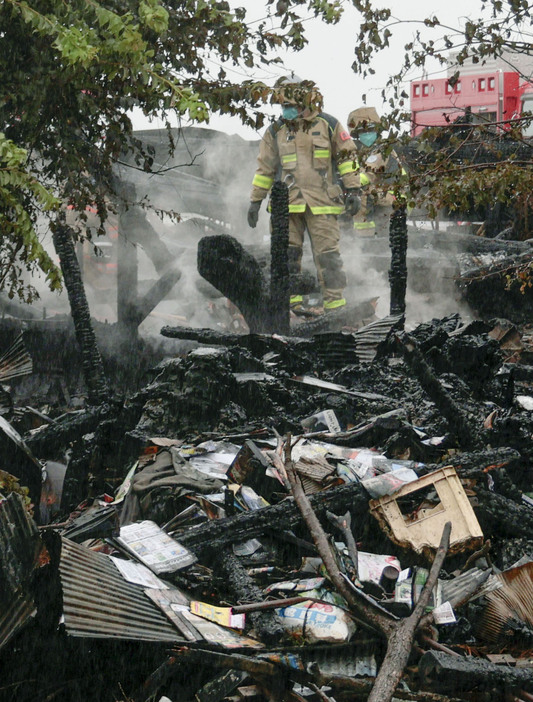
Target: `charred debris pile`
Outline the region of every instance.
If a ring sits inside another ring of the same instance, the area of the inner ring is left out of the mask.
[[[532,700],[533,690],[533,531],[532,455],[533,409],[531,350],[513,325],[501,320],[465,324],[454,314],[402,333],[400,317],[390,317],[353,332],[326,332],[309,339],[266,335],[212,335],[211,343],[157,365],[142,390],[125,400],[50,418],[32,411],[33,430],[28,431],[28,411],[6,406],[0,423],[3,460],[0,475],[0,627],[2,700],[180,700],[382,700]]]

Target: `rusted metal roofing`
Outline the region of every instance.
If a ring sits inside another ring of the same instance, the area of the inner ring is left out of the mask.
[[[44,548],[37,528],[27,511],[22,496],[13,492],[7,498],[0,499],[0,591],[3,595],[0,599],[0,649],[36,612],[31,585],[32,577],[39,563],[39,556]]]
[[[489,642],[497,642],[515,635],[515,629],[520,627],[521,623],[525,624],[529,629],[533,628],[533,562],[529,562],[523,565],[512,568],[495,576],[496,580],[501,584],[500,588],[485,593],[487,604],[482,616],[477,623],[476,633],[479,638]]]
[[[60,565],[60,574],[63,592],[64,624],[68,635],[79,637],[161,642],[184,641],[165,616],[149,599],[145,594],[142,586],[130,583],[124,579],[109,557],[63,538]]]

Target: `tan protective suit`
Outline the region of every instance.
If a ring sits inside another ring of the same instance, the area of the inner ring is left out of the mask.
[[[324,298],[324,309],[332,309],[345,304],[343,293],[346,281],[339,250],[340,235],[337,216],[344,211],[343,198],[343,189],[337,181],[336,172],[341,177],[344,188],[359,188],[360,178],[355,172],[355,146],[348,132],[335,118],[324,113],[312,112],[308,114],[304,111],[303,116],[289,122],[279,120],[268,128],[261,141],[258,162],[250,198],[252,202],[262,201],[267,196],[275,179],[282,179],[289,187],[289,266],[292,273],[300,272],[304,233],[307,228],[311,243],[313,256]],[[301,301],[301,296],[293,295],[290,303]]]
[[[395,200],[393,193],[387,189],[387,185],[392,175],[398,171],[401,167],[398,157],[394,151],[385,158],[380,152],[379,138],[371,147],[364,146],[357,138],[357,133],[362,131],[371,130],[381,121],[375,107],[362,107],[350,112],[348,119],[348,127],[356,145],[357,151],[356,164],[358,173],[360,177],[362,190],[361,207],[358,213],[354,217],[354,229],[363,236],[388,235],[389,224],[393,204]]]

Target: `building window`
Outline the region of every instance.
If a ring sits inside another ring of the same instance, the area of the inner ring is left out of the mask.
[[[480,78],[478,82],[479,90],[480,91],[485,91],[486,87],[486,79],[484,78]]]
[[[420,95],[420,85],[418,84],[414,84],[413,87],[413,96],[415,97],[419,97]]]
[[[495,88],[495,79],[494,77],[490,77],[488,80],[488,90],[494,90]]]
[[[457,82],[454,87],[454,89],[456,93],[460,93],[461,91],[461,81],[457,81]]]
[[[447,82],[446,81],[445,88],[445,92],[447,95],[452,94],[452,86]]]
[[[424,96],[428,96],[429,94],[429,85],[427,84],[423,84],[422,89],[422,95]]]

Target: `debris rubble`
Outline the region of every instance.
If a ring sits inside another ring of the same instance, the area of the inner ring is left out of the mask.
[[[197,348],[163,359],[145,377],[144,385],[130,395],[76,411],[11,406],[1,419],[0,512],[0,639],[3,700],[163,701],[318,700],[528,701],[533,695],[533,511],[532,469],[533,395],[528,336],[506,319],[464,323],[457,313],[404,331],[397,315],[354,330],[327,331],[310,337],[256,333],[241,335],[164,327],[165,337],[196,333]]]

